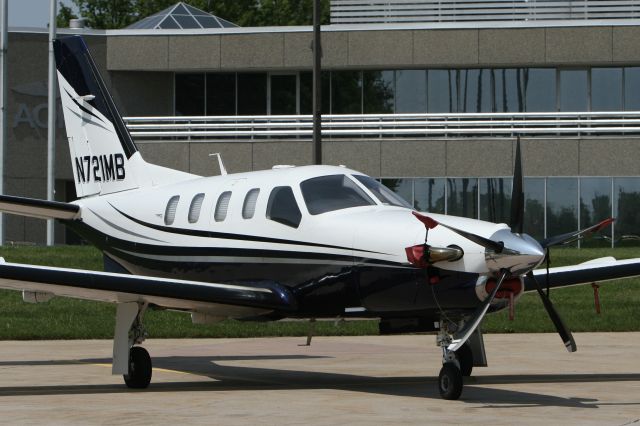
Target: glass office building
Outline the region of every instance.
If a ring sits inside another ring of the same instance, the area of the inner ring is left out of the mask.
[[[323,74],[323,113],[332,114],[421,113],[547,112],[618,111],[640,110],[640,67],[597,67],[591,68],[509,68],[349,71],[328,71]],[[216,115],[311,114],[311,74],[307,72],[280,73],[254,73],[238,72],[234,73],[175,73],[176,94],[174,107],[175,115]]]
[[[640,166],[640,51],[636,43],[640,34],[640,20],[623,11],[615,16],[599,16],[601,6],[579,16],[568,15],[552,22],[545,21],[538,1],[533,16],[531,2],[523,2],[496,21],[494,4],[474,20],[459,18],[455,9],[445,23],[440,13],[431,22],[390,22],[385,15],[375,24],[347,22],[323,26],[322,113],[357,117],[364,114],[441,114],[438,119],[446,122],[448,114],[499,113],[504,122],[521,113],[541,114],[549,122],[569,113],[604,113],[594,120],[609,116],[621,119],[624,132],[527,134],[523,141],[526,204],[525,230],[537,238],[578,229],[610,216],[617,218],[613,228],[603,233],[609,239],[593,240],[589,244],[634,243],[630,236],[640,235]],[[224,125],[246,124],[244,134],[214,138],[201,137],[136,140],[144,157],[150,162],[204,176],[216,173],[208,154],[222,152],[229,173],[263,169],[279,164],[305,165],[313,161],[309,138],[287,135],[245,136],[254,129],[245,123],[253,116],[268,116],[254,121],[268,124],[272,116],[311,114],[312,94],[311,27],[276,27],[240,28],[217,17],[176,5],[124,30],[59,30],[60,34],[81,32],[122,113],[129,117],[163,117],[169,124],[177,116],[232,116]],[[349,136],[326,136],[325,163],[343,164],[379,179],[420,210],[498,221],[508,221],[514,141],[517,132],[476,134],[451,132],[378,133],[373,125],[367,134],[355,132]],[[41,199],[46,187],[46,108],[47,32],[10,28],[9,47],[9,137],[5,166],[6,193]],[[61,126],[57,133],[56,195],[61,202],[74,199],[73,180],[68,163],[66,134]],[[10,241],[44,242],[45,227],[31,218],[6,217],[6,240]],[[65,242],[64,230],[58,227],[56,242]],[[438,2],[441,7],[455,6],[455,2]]]

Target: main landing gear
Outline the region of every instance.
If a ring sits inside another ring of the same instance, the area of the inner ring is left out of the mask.
[[[152,375],[152,364],[150,356],[147,350],[139,346],[133,346],[143,342],[147,335],[142,322],[143,317],[147,307],[146,303],[129,302],[118,304],[116,314],[116,326],[114,340],[112,374],[122,374],[126,385],[130,388],[139,389],[148,388]]]
[[[439,373],[438,382],[439,393],[443,399],[452,400],[456,400],[461,396],[463,389],[463,377],[470,377],[474,366],[486,366],[486,356],[481,332],[479,326],[466,343],[455,352],[448,349],[452,339],[451,335],[459,325],[443,322],[441,322],[441,327],[437,337],[437,343],[442,349],[443,354],[442,359],[443,365]]]

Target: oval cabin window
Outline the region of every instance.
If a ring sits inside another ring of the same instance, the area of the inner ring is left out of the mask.
[[[249,191],[246,196],[243,204],[242,217],[245,219],[250,219],[254,216],[257,199],[260,191],[257,187]]]
[[[171,197],[168,203],[166,208],[164,217],[164,221],[166,225],[172,225],[175,219],[176,212],[178,204],[180,198],[179,194]]]
[[[231,195],[231,191],[227,191],[222,193],[218,199],[215,210],[214,217],[215,221],[219,222],[225,220],[227,213]]]
[[[188,218],[189,223],[195,223],[198,221],[201,209],[205,195],[204,193],[197,193],[193,198],[189,209]]]

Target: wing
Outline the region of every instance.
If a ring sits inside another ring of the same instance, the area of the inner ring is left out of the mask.
[[[0,263],[0,288],[32,292],[32,300],[47,299],[52,295],[117,303],[132,302],[145,302],[159,307],[209,314],[216,317],[226,317],[241,318],[267,314],[275,311],[285,313],[295,309],[294,299],[285,287],[273,282],[265,281],[238,284],[212,283],[101,272],[10,263]]]
[[[617,260],[612,257],[604,257],[606,258],[595,259],[581,264],[570,266],[549,268],[549,287],[562,287],[592,283],[632,277],[640,276],[640,258],[621,260]],[[538,280],[542,286],[546,286],[546,269],[539,269],[534,271],[534,275]],[[525,278],[525,291],[535,291],[536,287],[533,281],[529,278]]]

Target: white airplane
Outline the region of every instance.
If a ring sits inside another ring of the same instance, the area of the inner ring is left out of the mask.
[[[54,44],[60,90],[78,199],[71,204],[4,195],[0,197],[1,212],[61,221],[103,251],[107,273],[9,263],[0,263],[0,288],[23,291],[24,301],[43,302],[56,295],[117,303],[112,374],[122,374],[127,387],[146,388],[151,381],[152,365],[148,352],[139,345],[146,337],[142,320],[147,309],[169,309],[191,313],[194,323],[208,323],[228,318],[263,321],[290,318],[380,318],[380,332],[436,331],[443,354],[438,388],[443,398],[456,400],[463,390],[463,376],[470,376],[473,366],[487,366],[480,324],[487,313],[511,307],[524,292],[536,289],[569,351],[577,349],[572,337],[535,277],[545,277],[548,288],[640,275],[640,259],[617,261],[611,257],[576,266],[532,271],[544,261],[547,248],[583,237],[612,222],[608,220],[581,231],[550,238],[539,243],[522,232],[523,199],[519,152],[514,177],[512,226],[464,218],[416,212],[406,202],[372,178],[348,168],[327,166],[275,167],[271,170],[234,174],[203,177],[145,163],[132,140],[81,36],[57,39]]]

